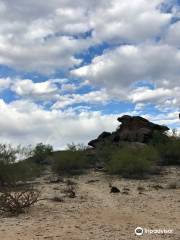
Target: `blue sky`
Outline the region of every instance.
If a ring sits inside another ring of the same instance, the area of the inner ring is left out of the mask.
[[[123,114],[140,115],[160,124],[165,124],[172,128],[180,129],[178,114],[180,110],[180,99],[179,95],[180,85],[180,1],[176,0],[122,0],[109,0],[105,1],[87,0],[52,0],[48,2],[31,0],[32,1],[14,0],[0,0],[0,132],[0,142],[26,145],[41,142],[52,144],[56,148],[64,148],[69,142],[86,143],[103,131],[112,131],[118,126],[117,117]]]

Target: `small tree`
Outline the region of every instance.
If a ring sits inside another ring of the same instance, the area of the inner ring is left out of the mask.
[[[25,152],[29,157],[29,149],[23,148],[19,146],[15,148],[10,145],[2,144],[0,144],[0,186],[8,185],[15,186],[17,181],[24,181],[32,179],[40,174],[40,167],[36,164],[31,161],[27,160],[21,160],[20,162],[19,157],[25,156]]]
[[[0,161],[5,163],[6,164],[13,163],[15,161],[17,152],[18,150],[14,148],[9,144],[10,145],[4,144],[0,144]]]
[[[32,157],[35,162],[39,164],[43,164],[47,162],[46,161],[47,157],[52,155],[53,153],[53,147],[50,145],[46,145],[42,143],[38,143],[34,149],[32,153]]]
[[[0,144],[0,185],[4,185],[7,181],[7,180],[10,175],[9,168],[10,164],[13,164],[15,162],[16,158],[16,156],[17,150],[10,145],[2,144]]]

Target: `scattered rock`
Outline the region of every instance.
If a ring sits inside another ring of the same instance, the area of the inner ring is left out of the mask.
[[[88,184],[98,182],[100,181],[96,179],[92,179],[90,180],[89,180],[85,183]]]
[[[110,193],[120,193],[120,191],[116,186],[112,186],[111,184],[109,185],[110,189]]]
[[[145,188],[141,186],[138,186],[137,189],[139,191],[145,191]]]
[[[58,202],[64,202],[64,199],[61,197],[56,196],[52,198],[51,197],[51,201]]]

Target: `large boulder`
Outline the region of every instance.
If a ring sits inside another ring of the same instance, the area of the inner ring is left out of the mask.
[[[88,144],[93,147],[97,147],[100,144],[110,143],[108,144],[116,143],[120,143],[125,141],[128,142],[136,142],[145,143],[149,142],[152,138],[154,132],[158,132],[158,133],[163,135],[164,133],[165,132],[169,130],[169,128],[165,126],[152,123],[146,119],[139,116],[133,116],[125,115],[121,117],[120,116],[117,120],[122,123],[121,124],[117,130],[115,132],[111,133],[107,132],[103,132],[98,138],[91,141]]]
[[[91,147],[96,147],[96,146],[99,142],[104,143],[105,143],[106,139],[111,136],[111,133],[107,132],[104,132],[98,136],[98,138],[93,140],[88,143],[88,145],[93,146]]]

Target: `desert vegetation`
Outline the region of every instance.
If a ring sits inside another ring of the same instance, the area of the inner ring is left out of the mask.
[[[49,182],[55,184],[64,183],[64,181],[58,179],[62,177],[71,177],[93,170],[91,169],[100,170],[108,176],[118,175],[125,178],[138,179],[150,178],[152,174],[159,174],[164,165],[180,165],[180,138],[174,129],[173,134],[169,135],[165,132],[158,131],[154,131],[149,140],[147,142],[145,137],[143,138],[146,142],[137,142],[131,141],[131,136],[129,141],[119,141],[118,132],[113,135],[104,132],[100,137],[102,141],[98,141],[98,145],[96,140],[92,143],[96,145],[95,149],[81,144],[76,144],[72,143],[67,145],[67,149],[60,151],[53,151],[53,146],[40,143],[33,147],[32,146],[24,147],[19,146],[15,148],[10,145],[0,144],[0,209],[1,213],[8,213],[17,215],[24,212],[38,201],[40,192],[34,186],[34,180],[47,170],[54,174],[56,180]],[[76,197],[76,192],[73,184],[68,184],[72,181],[68,179],[66,188],[64,188],[64,194],[70,198]],[[56,195],[51,199],[55,202],[64,202],[63,197]],[[115,131],[121,131],[120,127]],[[160,128],[155,125],[157,129]],[[137,121],[143,121],[141,119]]]
[[[39,195],[40,194],[39,191],[32,189],[23,189],[19,190],[15,189],[11,190],[7,188],[7,189],[2,192],[1,191],[0,200],[0,214],[6,214],[17,215],[21,213],[23,213],[38,201]]]
[[[17,215],[24,212],[38,201],[39,196],[40,192],[36,189],[34,189],[34,184],[33,180],[40,176],[40,175],[43,170],[43,161],[51,154],[51,149],[49,145],[39,144],[33,149],[31,147],[23,148],[19,146],[15,148],[10,145],[2,144],[0,146],[0,213],[3,214],[5,213],[13,215]],[[18,160],[19,156],[24,156],[25,159]],[[30,180],[30,184],[26,183]]]
[[[83,150],[75,150],[69,149],[71,150],[67,150],[55,153],[53,160],[52,166],[52,170],[56,173],[60,175],[63,174],[73,174],[82,173],[83,171],[83,170],[87,169],[88,165],[88,161],[86,152]]]

